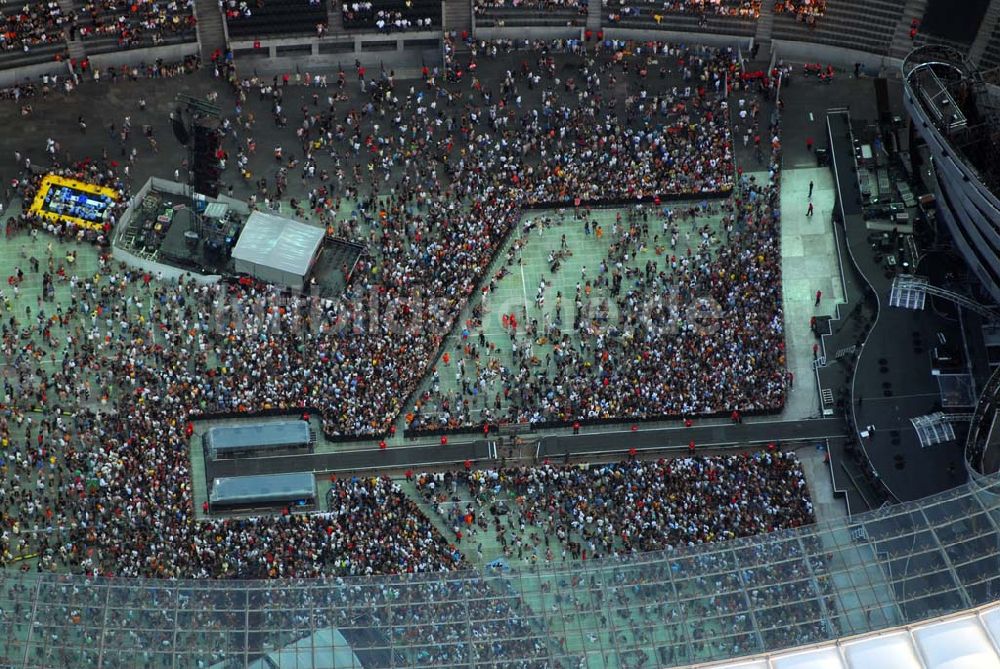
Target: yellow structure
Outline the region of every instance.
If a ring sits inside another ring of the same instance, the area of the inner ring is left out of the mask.
[[[118,192],[113,189],[55,175],[50,173],[44,177],[28,212],[54,222],[69,222],[81,228],[100,231],[103,227],[107,211],[119,197]]]

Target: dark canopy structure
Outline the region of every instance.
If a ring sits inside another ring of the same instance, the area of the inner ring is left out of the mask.
[[[214,479],[209,499],[210,504],[213,509],[251,508],[301,503],[311,504],[315,500],[317,492],[315,477],[311,472],[260,475],[218,478]]]

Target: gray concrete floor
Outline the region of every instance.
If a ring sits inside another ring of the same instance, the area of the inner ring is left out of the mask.
[[[781,417],[791,420],[820,416],[819,393],[813,367],[813,345],[819,342],[810,329],[810,320],[813,316],[832,315],[844,298],[839,261],[832,225],[832,212],[836,195],[834,180],[829,169],[812,167],[786,169],[782,173],[782,240],[782,264],[786,343],[788,368],[794,375],[795,382]],[[816,304],[815,295],[818,290],[823,294],[820,303]],[[810,201],[814,208],[812,216],[806,216]],[[814,184],[812,198],[808,198],[810,181]]]

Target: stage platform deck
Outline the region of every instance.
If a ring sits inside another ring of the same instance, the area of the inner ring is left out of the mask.
[[[830,389],[836,408],[847,412],[855,433],[882,483],[900,500],[917,499],[962,483],[965,477],[962,459],[965,423],[955,423],[955,440],[923,447],[911,419],[942,411],[943,391],[935,372],[931,352],[936,347],[947,347],[964,352],[964,337],[955,306],[928,298],[925,310],[913,310],[889,306],[890,289],[897,272],[886,267],[883,247],[872,241],[864,218],[862,200],[855,170],[855,135],[847,112],[828,114],[831,155],[838,187],[841,244],[848,300],[840,309],[840,320],[831,323],[831,334],[822,337],[819,366],[820,387]],[[858,370],[851,378],[853,364]]]

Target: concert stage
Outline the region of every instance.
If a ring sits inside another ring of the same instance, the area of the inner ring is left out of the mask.
[[[867,175],[862,163],[863,130],[855,129],[846,110],[827,113],[828,137],[838,192],[838,203],[835,215],[847,303],[839,306],[837,317],[822,327],[816,367],[824,408],[848,418],[850,438],[842,450],[831,450],[835,468],[849,469],[860,488],[876,491],[882,499],[869,499],[876,505],[889,496],[902,501],[921,498],[964,482],[962,450],[968,422],[960,418],[973,410],[981,367],[961,325],[965,315],[955,304],[926,295],[926,305],[906,304],[893,283],[902,275],[930,274],[913,234],[874,231],[864,188]],[[877,170],[889,172],[889,181],[902,180],[894,163],[888,162]],[[907,207],[911,220],[918,220],[916,207]]]
[[[242,276],[231,256],[252,213],[245,203],[222,195],[214,199],[195,193],[189,186],[153,177],[131,199],[128,207],[116,229],[112,244],[115,257],[141,269],[175,278],[187,273],[196,279],[208,282]],[[344,290],[347,280],[365,250],[362,244],[324,235],[307,276],[306,290],[315,290],[322,297],[334,297]],[[283,249],[276,247],[272,251],[280,254]]]

